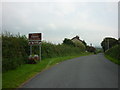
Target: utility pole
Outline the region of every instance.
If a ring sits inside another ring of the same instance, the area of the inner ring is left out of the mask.
[[[107,43],[108,46],[108,50],[109,48],[109,39],[107,40],[108,44]]]

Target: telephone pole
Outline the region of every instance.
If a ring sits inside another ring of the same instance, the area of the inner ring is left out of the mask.
[[[107,41],[108,48],[109,50],[109,38]]]

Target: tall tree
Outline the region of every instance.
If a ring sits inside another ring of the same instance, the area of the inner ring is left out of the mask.
[[[101,43],[102,49],[103,47],[104,52],[117,44],[118,44],[118,40],[114,39],[116,38],[107,37],[106,39],[105,37]]]

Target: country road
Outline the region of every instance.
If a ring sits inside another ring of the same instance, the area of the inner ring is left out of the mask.
[[[59,64],[54,66],[51,68],[40,73],[35,77],[32,79],[27,83],[22,86],[22,88],[118,88],[118,65],[117,65],[106,59],[102,53],[95,55],[84,56],[68,60],[63,62]]]

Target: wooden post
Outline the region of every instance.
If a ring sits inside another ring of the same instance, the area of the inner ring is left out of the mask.
[[[30,55],[32,55],[32,45],[30,45]]]
[[[39,48],[40,52],[39,51],[40,62],[41,60],[41,44],[40,42]]]

